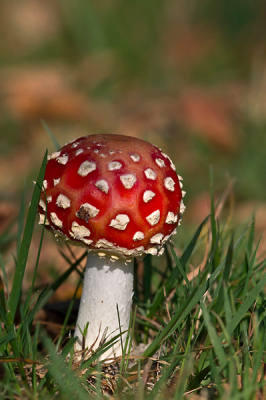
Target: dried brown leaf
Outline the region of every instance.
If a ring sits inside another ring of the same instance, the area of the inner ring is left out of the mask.
[[[181,116],[182,122],[187,129],[193,134],[195,134],[201,137],[220,150],[230,152],[237,150],[241,134],[240,130],[235,121],[234,109],[226,97],[219,96],[209,92],[204,89],[192,89],[183,93],[180,98]]]

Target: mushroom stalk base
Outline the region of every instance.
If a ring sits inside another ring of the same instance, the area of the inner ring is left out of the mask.
[[[120,259],[112,263],[106,259],[100,259],[97,254],[89,253],[88,255],[84,278],[83,288],[75,333],[75,337],[79,337],[76,343],[76,351],[93,348],[94,352],[99,346],[105,334],[106,342],[116,335],[120,333],[120,327],[122,331],[128,330],[129,326],[132,303],[133,291],[133,260],[126,264],[124,260]],[[101,359],[122,355],[121,338],[124,346],[127,333],[124,333],[115,345],[103,354]],[[82,336],[87,323],[89,323],[87,331],[86,337]],[[119,328],[119,322],[117,308],[119,312],[120,326]]]

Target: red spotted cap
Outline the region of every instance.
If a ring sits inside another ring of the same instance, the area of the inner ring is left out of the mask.
[[[97,252],[103,257],[108,255],[114,260],[121,257],[128,259],[146,254],[160,255],[163,251],[163,245],[175,231],[185,209],[182,199],[185,193],[181,191],[182,186],[181,179],[175,171],[175,167],[170,158],[157,147],[143,140],[127,136],[102,134],[82,137],[67,144],[58,151],[49,156],[39,206],[40,223],[44,224],[58,236],[61,236],[77,245],[85,246],[89,250]]]

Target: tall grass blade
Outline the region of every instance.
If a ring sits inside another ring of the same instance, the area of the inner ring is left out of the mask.
[[[192,286],[188,279],[186,274],[183,268],[183,266],[181,262],[178,258],[172,246],[171,247],[171,252],[176,265],[176,268],[179,269],[180,273],[181,274],[183,278],[186,283],[187,287],[191,290],[192,290]]]
[[[242,298],[244,300],[246,296],[248,290],[248,286],[252,272],[255,261],[258,248],[262,237],[261,236],[258,242],[256,247],[252,256],[252,258],[248,266],[248,272],[247,274],[244,288]]]
[[[180,261],[184,269],[194,250],[200,235],[203,227],[206,223],[211,215],[210,213],[203,221],[199,226],[196,231],[192,239],[185,250],[180,258]]]
[[[211,342],[213,346],[214,351],[216,354],[218,358],[221,368],[222,369],[226,368],[227,362],[227,358],[219,337],[213,325],[212,326],[210,315],[207,310],[202,301],[201,303],[201,307],[203,314],[204,321],[208,331]]]
[[[45,337],[44,336],[43,341],[44,345],[48,352],[50,356],[51,362],[47,366],[49,377],[53,383],[60,391],[61,396],[66,399],[73,399],[73,395],[74,396],[79,399],[85,399],[88,394],[84,388],[80,384],[75,374],[72,373],[68,368],[68,364],[64,361],[64,357],[55,352],[53,344],[51,340]]]
[[[44,234],[44,231],[45,227],[43,224],[41,235],[36,261],[35,266],[32,277],[31,284],[26,297],[24,305],[24,314],[28,312],[31,298],[33,293],[35,282],[37,274],[37,270],[38,268],[41,251]]]
[[[21,201],[20,211],[18,221],[17,240],[17,257],[18,257],[20,250],[21,243],[22,239],[24,224],[25,206],[25,188],[24,188],[22,196]]]
[[[265,286],[266,284],[266,272],[262,277],[258,283],[249,293],[247,297],[243,303],[241,305],[236,313],[233,317],[231,323],[231,332],[229,331],[230,335],[231,334],[241,321],[248,310],[256,300],[258,298],[259,294]]]
[[[60,143],[58,142],[56,138],[47,124],[44,120],[41,120],[43,126],[50,138],[54,146],[55,150],[59,150],[61,147]]]
[[[219,236],[217,230],[216,222],[215,217],[215,211],[214,196],[213,175],[213,171],[211,166],[210,168],[210,185],[211,205],[211,222],[212,242],[212,250],[214,254],[213,255],[213,267],[216,268],[216,266],[220,264],[220,259],[218,249],[218,240]]]
[[[6,290],[7,299],[9,299],[9,290],[8,279],[4,262],[1,253],[0,255],[0,268],[2,272],[2,285],[4,285],[3,290],[4,292],[4,286]]]
[[[225,318],[226,328],[227,332],[232,332],[232,326],[231,328],[232,320],[232,310],[231,308],[227,285],[224,282],[223,289],[224,295],[223,293],[224,302]]]
[[[163,389],[166,387],[166,384],[170,376],[173,372],[180,362],[180,360],[179,358],[175,360],[174,359],[171,365],[166,369],[163,371],[162,376],[156,383],[150,395],[154,398],[158,395],[159,392],[164,391]]]
[[[17,307],[20,299],[22,283],[24,275],[27,260],[34,227],[36,212],[38,205],[40,195],[45,172],[47,156],[47,150],[46,152],[38,176],[36,184],[34,190],[28,214],[26,222],[25,228],[19,253],[11,292],[9,302],[9,317],[8,319],[10,323],[13,323]]]
[[[213,303],[216,299],[215,310],[215,311],[218,315],[222,309],[224,305],[224,296],[223,283],[227,284],[229,279],[231,269],[232,269],[233,256],[234,252],[233,250],[234,248],[234,240],[233,235],[232,235],[228,248],[227,254],[226,255],[225,266],[222,278],[219,282],[217,288],[216,292],[213,297]]]
[[[184,391],[186,387],[187,383],[187,381],[191,372],[193,365],[193,360],[191,356],[189,355],[185,360],[183,366],[183,367],[178,378],[176,389],[174,396],[174,400],[182,400],[184,397]]]
[[[52,285],[44,289],[40,294],[36,303],[31,310],[27,317],[27,323],[31,323],[36,314],[46,303],[49,299],[54,293],[63,283],[77,267],[82,260],[87,256],[87,252],[84,252],[68,269],[67,271],[66,271],[60,276],[58,278]]]
[[[155,296],[155,297],[154,301],[149,310],[148,317],[149,318],[151,318],[155,313],[161,305],[163,303],[165,294],[164,293],[164,289],[166,293],[166,296],[173,287],[174,287],[176,279],[177,279],[179,270],[178,268],[173,268],[172,272],[170,276],[165,284],[163,288],[160,288]],[[180,258],[180,262],[184,269],[195,247],[198,239],[201,233],[202,229],[204,225],[207,221],[209,217],[208,215],[197,229],[192,239],[183,254]]]
[[[253,220],[251,224],[251,228],[249,234],[247,245],[247,249],[250,256],[252,254],[252,250],[254,241],[255,231],[255,220],[253,217]]]
[[[3,334],[0,336],[0,346],[4,346],[6,345],[15,338],[15,336],[13,332],[9,332],[11,333]],[[0,357],[0,361],[1,363],[1,359]]]

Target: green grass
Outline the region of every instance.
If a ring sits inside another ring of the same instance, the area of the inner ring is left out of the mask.
[[[73,302],[69,306],[59,337],[54,343],[43,326],[33,324],[36,314],[48,301],[53,293],[62,285],[84,257],[85,253],[73,265],[64,254],[68,269],[49,286],[38,292],[34,288],[43,238],[42,233],[30,290],[23,294],[22,285],[35,227],[36,212],[45,169],[46,154],[37,179],[23,231],[25,204],[24,200],[18,222],[17,253],[14,257],[15,272],[12,287],[8,287],[7,275],[4,260],[0,258],[1,273],[0,300],[0,398],[11,399],[19,398],[34,399],[54,398],[71,399],[105,398],[106,391],[113,392],[114,398],[135,399],[182,399],[205,390],[212,399],[254,399],[263,393],[264,388],[266,337],[265,333],[266,321],[265,269],[266,260],[258,260],[256,256],[258,245],[254,240],[255,224],[254,220],[239,234],[225,227],[215,219],[215,206],[212,199],[211,213],[198,228],[183,250],[181,255],[177,255],[174,244],[167,245],[165,255],[160,261],[162,267],[156,267],[152,257],[146,257],[143,290],[138,292],[135,299],[135,310],[132,316],[131,328],[137,344],[144,343],[148,344],[142,355],[134,364],[126,352],[132,347],[132,338],[129,334],[121,362],[112,377],[98,358],[113,342],[105,343],[98,351],[80,363],[76,362],[74,355],[74,338],[67,337],[67,326]],[[206,255],[200,265],[199,273],[193,279],[188,279],[189,266],[206,250]],[[118,335],[114,340],[120,340]]]

